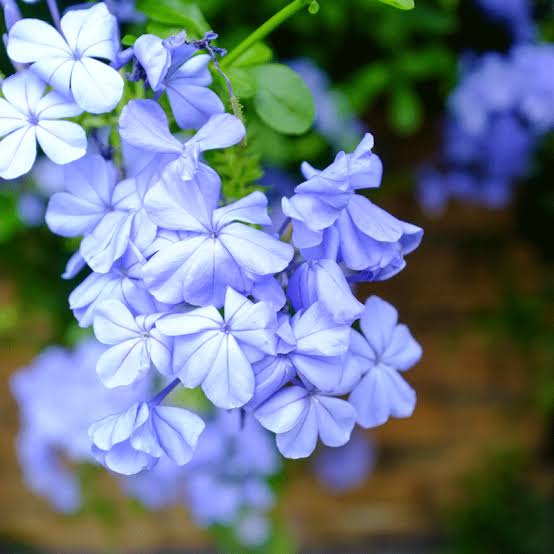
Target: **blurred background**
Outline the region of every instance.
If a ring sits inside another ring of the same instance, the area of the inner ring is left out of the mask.
[[[407,268],[391,280],[362,286],[360,299],[375,293],[394,304],[424,349],[423,360],[406,376],[419,395],[413,418],[393,421],[362,436],[371,449],[363,475],[349,491],[333,491],[319,479],[311,462],[288,462],[280,479],[278,501],[272,516],[279,532],[271,551],[367,552],[554,553],[554,424],[554,287],[552,226],[554,222],[554,56],[548,43],[554,38],[554,14],[552,1],[417,0],[415,11],[399,11],[373,0],[320,0],[319,14],[299,13],[268,40],[277,57],[301,73],[316,98],[317,119],[314,131],[293,139],[260,129],[257,149],[267,171],[261,182],[284,190],[300,181],[298,166],[305,158],[319,168],[328,164],[337,150],[355,147],[364,129],[375,136],[375,150],[384,162],[383,184],[371,198],[398,217],[425,228],[423,245],[408,258]],[[16,454],[15,439],[19,426],[18,408],[10,393],[9,378],[49,344],[74,345],[83,333],[74,322],[66,300],[77,282],[59,278],[75,245],[50,233],[42,222],[47,191],[31,177],[19,183],[0,183],[0,543],[0,552],[67,551],[198,552],[212,548],[214,534],[198,529],[181,506],[152,512],[120,493],[109,476],[92,467],[78,470],[84,503],[76,513],[64,516],[26,488]],[[200,0],[198,5],[225,47],[231,47],[286,3],[282,0]],[[25,14],[47,18],[44,3],[20,4]],[[464,124],[485,111],[491,118],[475,132]],[[524,48],[547,44],[538,61]],[[136,23],[131,16],[124,28],[131,34]],[[215,529],[215,537],[224,540],[225,530]],[[4,57],[1,70],[11,72]],[[502,100],[509,91],[512,103]]]

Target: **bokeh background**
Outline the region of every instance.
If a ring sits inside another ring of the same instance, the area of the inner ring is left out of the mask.
[[[275,516],[285,537],[275,551],[370,552],[553,553],[554,371],[554,290],[552,226],[554,222],[554,136],[543,135],[524,177],[519,178],[510,201],[496,209],[471,201],[450,201],[440,214],[423,208],[417,192],[418,174],[440,153],[448,94],[457,86],[463,53],[507,52],[515,40],[508,26],[490,16],[474,0],[418,0],[415,11],[398,11],[372,0],[321,0],[318,15],[299,14],[268,39],[279,60],[311,59],[328,76],[329,84],[346,109],[375,135],[376,151],[383,159],[385,170],[382,188],[371,197],[392,213],[425,229],[423,245],[409,257],[407,268],[391,280],[364,286],[359,297],[377,294],[394,304],[425,350],[423,359],[407,376],[418,393],[418,406],[411,420],[394,420],[366,434],[375,451],[374,466],[361,487],[335,495],[318,482],[308,461],[287,464]],[[213,536],[196,528],[182,507],[153,513],[120,495],[109,476],[97,470],[82,470],[85,503],[79,514],[62,516],[24,486],[13,443],[19,426],[16,403],[10,395],[9,378],[17,368],[27,365],[47,344],[74,344],[80,333],[67,306],[67,296],[76,284],[59,279],[73,246],[38,224],[29,225],[20,189],[2,182],[0,196],[0,552],[67,551],[197,552],[213,548]],[[202,0],[198,4],[226,47],[232,46],[286,2],[282,0]],[[319,167],[327,164],[337,147],[318,132],[297,138],[270,137],[262,151],[266,165],[298,178],[298,164],[306,158]],[[530,2],[542,41],[554,38],[553,2],[538,1]],[[40,4],[22,6],[27,14],[45,14],[45,7]],[[357,132],[355,127],[339,140],[348,143]],[[34,191],[31,179],[22,185],[25,194]],[[10,71],[5,58],[1,70]]]

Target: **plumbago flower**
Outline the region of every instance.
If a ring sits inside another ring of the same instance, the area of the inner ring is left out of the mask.
[[[223,103],[215,93],[207,87],[212,83],[212,78],[208,67],[211,57],[207,54],[194,55],[197,49],[192,45],[184,43],[184,35],[177,39],[163,40],[154,35],[147,34],[138,38],[133,47],[136,58],[146,74],[149,86],[158,96],[166,91],[175,120],[181,128],[200,128],[213,114],[225,112]]]
[[[76,123],[61,120],[61,118],[79,115],[82,111],[80,107],[56,92],[44,94],[46,86],[40,79],[27,70],[6,78],[2,84],[2,91],[4,98],[0,98],[0,136],[5,136],[0,143],[0,177],[7,179],[13,179],[30,171],[36,159],[37,141],[46,155],[53,161],[59,164],[66,164],[84,156],[87,146],[85,131]]]
[[[263,479],[275,471],[273,437],[282,456],[299,459],[313,454],[319,440],[329,448],[347,445],[356,423],[365,428],[383,423],[389,416],[406,417],[414,408],[415,394],[399,375],[419,359],[420,349],[405,327],[397,324],[395,309],[373,296],[364,306],[353,294],[352,283],[389,278],[405,267],[405,256],[420,245],[422,230],[387,213],[357,191],[380,187],[383,167],[373,150],[373,137],[367,133],[353,153],[340,152],[331,165],[320,172],[304,162],[304,180],[282,204],[285,222],[276,233],[265,195],[251,181],[231,191],[229,175],[247,154],[246,128],[240,117],[224,112],[228,100],[213,92],[210,70],[217,69],[231,88],[216,58],[225,52],[210,44],[218,35],[209,31],[202,40],[189,42],[184,32],[164,40],[151,34],[139,36],[132,47],[120,52],[116,19],[101,2],[87,9],[69,10],[61,19],[51,10],[57,29],[39,20],[12,20],[6,48],[14,64],[32,64],[5,82],[0,123],[5,145],[17,145],[0,153],[0,171],[12,177],[30,170],[35,156],[35,139],[53,161],[64,164],[63,188],[51,196],[45,219],[51,230],[64,237],[82,237],[78,251],[70,258],[63,277],[74,278],[86,265],[91,271],[70,295],[70,305],[81,327],[93,326],[100,350],[94,358],[95,376],[111,396],[121,398],[86,423],[92,459],[119,474],[130,475],[155,469],[161,475],[189,475],[185,494],[197,519],[205,524],[240,520],[244,537],[263,536],[264,519],[257,513],[270,507],[273,498]],[[52,121],[85,111],[94,114],[111,112],[122,98],[123,80],[116,68],[139,85],[128,86],[124,104],[108,116],[83,118],[81,124],[107,126],[91,135],[91,149],[87,155],[85,138],[77,123]],[[199,416],[185,408],[188,389],[199,388],[205,408]],[[46,84],[54,90],[42,98]],[[260,449],[262,460],[248,450]],[[529,109],[541,109],[537,99]],[[177,127],[188,131],[174,136]],[[215,496],[219,505],[204,499]],[[233,147],[225,153],[206,154]]]
[[[31,70],[59,93],[74,100],[79,107],[86,111],[97,114],[111,111],[118,103],[122,97],[124,82],[118,72],[97,58],[113,61],[119,49],[119,38],[116,18],[110,14],[104,3],[99,3],[87,9],[69,11],[61,18],[60,25],[61,32],[43,21],[36,19],[23,19],[15,23],[11,28],[8,36],[7,51],[9,56],[13,61],[21,63],[31,63]]]

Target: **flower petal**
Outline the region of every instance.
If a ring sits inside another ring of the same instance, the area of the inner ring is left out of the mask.
[[[71,78],[71,88],[75,101],[82,109],[91,113],[96,114],[108,112],[114,109],[121,99],[123,93],[124,83],[122,77],[116,70],[97,60],[90,58],[83,58],[75,63]]]
[[[81,158],[86,154],[87,146],[86,134],[82,127],[75,123],[68,121],[61,121],[41,120],[36,129],[36,137],[42,149],[49,159],[58,164],[66,164]]]
[[[31,126],[25,126],[13,132],[0,141],[0,177],[7,179],[13,179],[27,173],[32,167],[35,161],[36,155],[36,137],[35,128]]]
[[[50,25],[43,21],[36,19],[22,19],[14,24],[10,30],[9,35],[7,49],[8,54],[11,59],[17,62],[24,63],[30,63],[44,58],[58,56],[71,57],[71,50],[64,39],[59,32]]]
[[[224,106],[217,94],[208,88],[174,80],[170,80],[167,85],[167,92],[172,111],[179,127],[183,129],[195,129],[199,128],[207,122],[209,118],[215,114],[223,113],[225,110]]]

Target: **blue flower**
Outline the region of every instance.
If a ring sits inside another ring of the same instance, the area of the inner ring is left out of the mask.
[[[343,376],[344,356],[350,346],[351,329],[349,325],[337,323],[321,302],[316,302],[307,309],[298,311],[290,321],[282,316],[277,333],[278,341],[275,354],[266,357],[254,365],[256,376],[256,391],[253,403],[257,405],[290,381],[296,375],[311,388],[316,387],[320,390],[334,393]]]
[[[199,437],[204,429],[204,423],[200,417],[187,410],[174,407],[154,405],[144,402],[139,402],[132,405],[127,411],[109,416],[91,425],[89,429],[89,436],[93,446],[91,451],[98,462],[115,472],[127,475],[135,474],[146,469],[152,469],[164,455],[179,465],[185,465],[192,457]]]
[[[319,300],[335,321],[350,324],[360,316],[363,310],[363,305],[354,297],[341,268],[334,260],[320,259],[302,263],[294,272],[288,281],[287,294],[294,309],[299,310],[307,308]]]
[[[172,352],[173,344],[172,339],[162,334],[155,327],[156,322],[163,314],[157,314],[143,315],[134,317],[127,307],[117,300],[106,300],[96,312],[94,319],[94,332],[100,343],[114,345],[101,355],[97,364],[97,371],[104,384],[110,388],[129,385],[142,378],[148,373],[152,365],[162,374],[170,375],[172,367]]]
[[[132,100],[123,109],[120,119],[120,133],[123,140],[130,146],[142,151],[139,173],[148,176],[144,179],[148,182],[163,171],[169,165],[174,167],[176,177],[182,180],[190,180],[205,166],[200,161],[201,152],[213,149],[229,147],[241,141],[245,133],[245,128],[241,121],[231,114],[215,114],[189,139],[183,143],[171,135],[167,118],[162,108],[154,100]]]
[[[157,327],[164,334],[177,337],[174,344],[174,372],[186,387],[195,388],[201,385],[207,397],[218,407],[227,409],[242,407],[253,397],[255,380],[252,363],[263,358],[265,354],[275,354],[275,333],[277,322],[275,311],[271,304],[264,302],[253,303],[229,287],[225,296],[225,318],[212,306],[197,309],[184,314],[172,314],[157,321]]]
[[[146,73],[149,85],[155,93],[161,93],[166,91],[170,105],[178,125],[182,128],[200,128],[212,115],[225,112],[223,104],[217,95],[207,87],[211,84],[212,79],[208,66],[211,58],[208,54],[194,55],[197,49],[192,45],[182,44],[173,48],[165,41],[154,35],[147,34],[139,37],[133,47],[135,55]]]
[[[319,173],[304,163],[303,170],[308,180],[297,187],[291,199],[283,198],[283,212],[293,220],[293,240],[306,259],[329,259],[344,263],[346,267],[354,271],[365,271],[367,276],[389,276],[403,267],[403,257],[419,246],[423,232],[419,227],[400,221],[364,197],[354,193],[358,189],[379,186],[383,167],[378,157],[370,152],[374,141],[368,133],[353,154],[339,154],[331,166]]]
[[[7,51],[10,58],[18,63],[32,63],[31,70],[61,94],[74,99],[76,104],[84,110],[93,113],[102,113],[111,111],[120,101],[123,91],[123,81],[118,72],[96,58],[114,60],[119,48],[117,21],[109,12],[104,3],[99,3],[88,9],[68,11],[61,19],[61,33],[49,24],[37,19],[23,19],[14,24],[9,33]]]
[[[282,203],[283,213],[293,219],[295,224],[293,237],[296,245],[300,247],[315,246],[321,242],[321,231],[331,226],[347,206],[354,193],[358,189],[379,187],[382,175],[382,165],[380,159],[371,152],[374,143],[372,135],[367,133],[356,149],[352,154],[339,153],[332,164],[321,171],[317,171],[305,162],[302,166],[302,170],[307,180],[296,187],[294,196],[289,199],[283,198]],[[304,234],[313,235],[308,239]]]
[[[109,299],[121,301],[137,315],[161,311],[155,301],[145,288],[142,281],[142,264],[134,260],[129,260],[130,256],[126,256],[115,263],[109,272],[103,274],[94,272],[87,276],[72,292],[69,297],[70,308],[81,327],[89,327],[93,322],[94,315],[101,303]]]
[[[151,293],[161,302],[174,303],[185,301],[196,306],[209,305],[221,306],[227,285],[242,293],[250,293],[256,281],[262,278],[266,279],[285,269],[292,259],[294,251],[290,245],[243,223],[266,225],[271,223],[267,211],[267,199],[261,192],[255,192],[236,202],[216,209],[219,196],[219,180],[211,169],[205,179],[197,179],[182,183],[169,172],[165,173],[163,179],[149,191],[145,199],[145,206],[152,220],[165,228],[183,231],[181,240],[163,248],[152,257],[144,268],[144,280]]]
[[[402,377],[400,372],[407,370],[420,360],[422,347],[413,339],[407,326],[397,323],[398,314],[394,307],[376,296],[372,296],[367,300],[365,310],[359,322],[366,341],[365,352],[359,351],[358,355],[364,359],[364,374],[361,380],[354,388],[349,397],[349,402],[356,408],[358,424],[366,428],[373,427],[383,424],[391,417],[405,418],[412,415],[416,402],[416,393]]]
[[[76,116],[83,110],[54,91],[44,95],[46,86],[40,79],[27,70],[6,78],[2,84],[2,92],[5,98],[0,98],[0,136],[6,136],[0,143],[0,177],[7,179],[13,179],[30,171],[36,159],[36,144],[37,140],[46,155],[53,161],[59,164],[66,164],[84,156],[87,146],[85,131],[75,123],[67,121],[59,121],[60,118]]]
[[[11,389],[19,408],[21,427],[16,444],[17,453],[26,483],[33,492],[44,497],[57,509],[64,512],[76,511],[82,501],[78,479],[70,467],[72,463],[93,462],[87,428],[96,420],[123,409],[146,393],[144,385],[117,391],[106,389],[96,376],[95,365],[100,355],[105,351],[105,347],[92,338],[80,342],[74,350],[70,351],[60,347],[49,347],[32,361],[29,366],[16,372],[11,379]]]
[[[51,197],[46,215],[46,222],[52,231],[66,237],[84,236],[80,249],[81,254],[94,271],[106,274],[117,259],[122,257],[130,243],[146,247],[153,241],[156,235],[156,226],[151,222],[142,209],[142,203],[136,189],[136,182],[132,178],[118,182],[116,166],[97,155],[89,155],[66,168],[65,180],[67,192],[58,192]]]
[[[356,411],[349,402],[298,386],[291,386],[280,390],[255,410],[254,415],[265,428],[276,433],[276,440],[278,449],[285,457],[294,459],[308,457],[314,450],[317,444],[318,436],[325,445],[333,447],[341,446],[347,443],[356,421]]]

